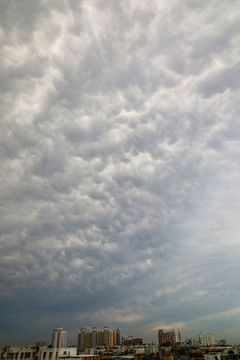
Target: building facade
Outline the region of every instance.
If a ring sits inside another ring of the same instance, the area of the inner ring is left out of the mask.
[[[163,330],[159,330],[158,333],[158,337],[159,347],[164,346],[174,346],[175,342],[175,334],[174,330],[165,331]]]
[[[2,352],[0,359],[1,360],[58,360],[63,356],[76,356],[77,352],[77,348],[62,348],[43,346],[29,346],[25,347],[5,347]]]
[[[78,354],[82,352],[84,352],[85,349],[89,348],[93,348],[97,346],[109,346],[120,345],[120,330],[118,329],[114,329],[106,327],[102,329],[98,329],[95,327],[89,328],[91,329],[83,328],[79,329],[78,333],[77,350]]]
[[[199,345],[202,346],[208,346],[215,345],[215,338],[213,334],[200,334],[199,337]]]
[[[53,348],[66,348],[67,346],[67,331],[64,331],[62,327],[58,327],[57,329],[53,330],[52,335],[52,339],[51,344]]]

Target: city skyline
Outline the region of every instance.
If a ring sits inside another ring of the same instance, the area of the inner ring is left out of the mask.
[[[238,331],[240,327],[239,258],[240,169],[239,165],[240,61],[240,6],[237,0],[21,0],[0,0],[0,31],[1,53],[0,70],[1,114],[0,149],[1,161],[0,192],[0,344],[13,343],[24,344],[42,340],[61,323],[67,330],[70,345],[79,328],[93,325],[100,328],[105,325],[148,341],[156,341],[158,329],[180,329],[184,339],[200,333],[213,333],[216,339],[225,339],[230,343],[240,343]]]
[[[46,346],[52,348],[58,348],[77,347],[77,353],[83,352],[85,348],[94,348],[100,346],[112,347],[125,344],[126,345],[131,344],[131,341],[136,340],[137,344],[143,344],[158,343],[161,347],[165,342],[169,342],[172,346],[177,343],[188,344],[189,340],[194,344],[200,346],[213,346],[218,344],[225,345],[239,345],[238,343],[234,344],[228,343],[220,335],[221,339],[215,339],[214,333],[205,333],[193,334],[189,337],[182,338],[180,329],[172,329],[168,328],[162,329],[158,329],[155,334],[155,338],[149,339],[146,342],[144,338],[140,338],[134,334],[123,334],[119,328],[112,328],[105,325],[101,327],[91,326],[82,327],[76,330],[74,333],[70,333],[70,342],[69,339],[69,331],[60,326],[53,330],[52,330],[48,340],[47,338],[35,340],[31,343],[24,343],[15,342],[9,337],[8,343],[4,344],[0,344],[0,348],[7,346],[34,346],[34,344],[40,346]]]
[[[109,360],[113,359],[118,360],[144,360],[148,359],[169,360],[197,359],[200,360],[238,360],[240,355],[239,351],[240,345],[234,346],[226,345],[226,340],[223,339],[217,344],[213,334],[199,334],[199,342],[191,338],[182,343],[181,338],[180,329],[176,332],[172,329],[165,330],[161,329],[158,330],[158,343],[143,343],[143,338],[135,338],[131,336],[123,336],[120,343],[120,333],[119,329],[115,329],[104,326],[101,330],[94,327],[90,329],[82,328],[78,331],[78,345],[69,347],[66,343],[67,331],[60,327],[52,331],[52,344],[49,346],[43,343],[36,343],[36,345],[24,346],[6,346],[0,349],[0,360],[62,360],[66,359],[73,360],[77,359],[82,360]]]

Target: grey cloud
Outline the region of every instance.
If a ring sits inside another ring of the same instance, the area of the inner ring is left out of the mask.
[[[159,324],[184,323],[186,335],[199,330],[194,320],[238,307],[237,280],[233,274],[238,272],[237,216],[239,191],[238,141],[238,87],[236,80],[238,72],[237,57],[234,44],[238,41],[237,31],[236,6],[234,0],[226,26],[220,9],[210,2],[193,3],[186,1],[180,7],[178,2],[143,4],[132,1],[127,8],[124,2],[81,2],[17,3],[13,1],[4,7],[5,15],[0,34],[3,42],[2,75],[2,110],[1,154],[2,158],[1,183],[2,194],[0,247],[1,251],[0,273],[1,307],[10,310],[1,316],[8,325],[2,335],[17,334],[23,324],[27,325],[26,340],[39,324],[38,338],[62,321],[73,334],[78,327],[92,325],[103,326],[106,321],[151,340],[153,328]],[[211,325],[210,320],[201,320],[206,327]],[[218,68],[213,64],[216,59],[222,65]],[[222,328],[230,326],[227,319]],[[120,321],[125,315],[126,321],[125,325]],[[224,10],[228,3],[222,2]]]
[[[215,76],[209,78],[209,80],[204,83],[200,87],[200,91],[207,97],[213,96],[215,94],[219,92],[223,92],[230,88],[238,90],[239,86],[239,84],[237,80],[239,75],[239,71],[240,69],[239,64],[238,64],[228,69],[226,69],[218,71]]]

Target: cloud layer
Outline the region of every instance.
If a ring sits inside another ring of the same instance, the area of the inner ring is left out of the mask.
[[[200,331],[212,332],[231,341],[238,341],[233,332],[239,325],[232,314],[239,309],[239,242],[238,237],[239,219],[239,83],[240,9],[237,1],[125,1],[19,1],[1,2],[1,21],[0,36],[2,52],[0,73],[1,83],[1,198],[0,253],[1,331],[3,346],[11,334],[12,342],[33,341],[39,337],[46,337],[59,323],[72,333],[72,342],[76,341],[76,329],[85,326],[116,326],[126,333],[143,336],[145,340],[156,339],[156,328],[181,324],[186,336],[196,336]],[[218,323],[218,315],[223,313],[225,319]]]

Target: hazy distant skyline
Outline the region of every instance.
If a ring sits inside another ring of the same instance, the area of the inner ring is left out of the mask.
[[[69,344],[76,342],[76,329],[89,326],[120,328],[122,334],[143,337],[145,341],[156,340],[158,328],[180,328],[183,338],[204,333],[213,333],[216,339],[226,338],[227,342],[240,343],[239,243],[240,173],[239,169],[240,45],[240,3],[234,0],[150,0],[85,0],[81,1],[49,0],[0,0],[0,18],[1,64],[0,69],[1,103],[1,143],[0,257],[0,347],[10,340],[17,344],[30,343],[40,339],[49,341],[52,330],[61,325],[68,331]]]

